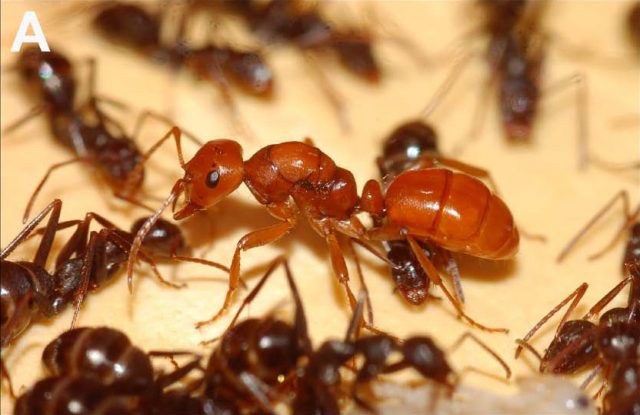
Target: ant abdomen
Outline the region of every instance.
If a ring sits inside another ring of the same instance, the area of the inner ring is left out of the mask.
[[[44,364],[51,373],[56,376],[81,374],[95,378],[113,390],[133,393],[146,390],[153,382],[153,370],[149,358],[143,351],[132,345],[129,339],[122,333],[116,330],[105,327],[99,328],[80,328],[67,331],[54,340],[45,348],[42,358]]]
[[[137,398],[124,396],[111,396],[108,389],[97,380],[89,377],[79,376],[69,377],[51,377],[39,381],[30,389],[18,398],[14,410],[14,415],[120,415],[124,414],[133,415],[141,415],[137,408]]]
[[[114,3],[109,7],[105,8],[96,15],[93,21],[95,27],[112,40],[130,47],[138,49],[153,49],[160,43],[160,29],[157,21],[143,9],[133,4],[121,3]]]

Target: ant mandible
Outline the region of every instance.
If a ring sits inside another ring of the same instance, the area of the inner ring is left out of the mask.
[[[384,196],[379,183],[371,179],[364,187],[362,201],[358,196],[353,173],[336,165],[332,159],[310,143],[288,142],[266,146],[244,162],[242,156],[240,143],[225,139],[209,141],[185,164],[181,149],[181,130],[176,126],[157,142],[156,147],[171,137],[175,138],[180,164],[186,174],[174,184],[170,194],[137,234],[129,256],[128,279],[131,288],[133,264],[142,241],[149,229],[167,207],[173,203],[174,219],[180,220],[215,205],[234,191],[244,182],[259,203],[265,206],[271,215],[280,220],[277,224],[248,233],[237,244],[230,269],[229,287],[222,308],[211,320],[200,322],[199,326],[215,321],[227,309],[240,281],[240,252],[276,241],[285,235],[296,225],[298,214],[302,213],[313,227],[325,240],[329,248],[332,266],[339,282],[344,285],[352,310],[355,305],[355,297],[348,285],[348,273],[344,257],[337,239],[338,234],[361,240],[407,240],[427,275],[442,289],[461,317],[474,326],[491,331],[505,331],[505,329],[491,329],[474,321],[463,312],[460,303],[450,294],[431,262],[421,250],[418,240],[426,240],[449,250],[489,259],[507,259],[513,257],[518,249],[519,235],[508,207],[480,181],[467,175],[438,168],[432,168],[406,172],[396,177],[389,185]],[[356,216],[362,210],[387,223],[367,231]],[[184,193],[186,199],[183,206],[175,212],[178,197]]]

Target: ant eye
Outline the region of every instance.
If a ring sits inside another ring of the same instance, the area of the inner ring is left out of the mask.
[[[215,188],[219,182],[220,176],[217,170],[213,170],[208,173],[208,174],[205,182],[208,188]]]

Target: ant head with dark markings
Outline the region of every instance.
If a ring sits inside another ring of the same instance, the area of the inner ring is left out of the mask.
[[[244,179],[244,165],[242,155],[242,147],[234,140],[221,139],[207,142],[184,167],[185,173],[184,177],[177,182],[174,188],[176,199],[183,191],[186,196],[186,203],[181,209],[174,213],[174,220],[183,219],[198,211],[214,205],[238,188]]]

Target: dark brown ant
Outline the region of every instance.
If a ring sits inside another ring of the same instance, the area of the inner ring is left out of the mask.
[[[311,344],[307,332],[306,319],[300,296],[290,271],[287,261],[279,256],[270,266],[258,283],[243,301],[235,316],[210,356],[205,373],[204,396],[219,405],[233,406],[239,413],[239,407],[248,410],[259,410],[274,413],[272,402],[280,401],[288,391],[279,389],[290,387],[300,359],[311,352]],[[295,313],[293,325],[272,315],[261,318],[251,318],[235,323],[244,309],[257,295],[268,279],[279,265],[283,265],[295,307]]]
[[[446,249],[489,259],[507,259],[516,254],[519,244],[519,234],[508,207],[479,180],[463,174],[440,168],[427,168],[406,172],[396,177],[388,186],[384,195],[378,182],[371,180],[365,185],[362,198],[358,197],[355,180],[351,172],[336,165],[330,157],[309,143],[287,142],[265,146],[245,162],[242,156],[242,146],[233,140],[213,140],[205,144],[189,162],[185,162],[181,149],[181,130],[175,127],[156,143],[155,148],[171,137],[175,139],[180,163],[185,172],[183,178],[177,180],[171,192],[162,205],[137,234],[130,253],[128,279],[131,288],[133,264],[145,233],[169,205],[173,205],[175,220],[184,219],[219,202],[233,192],[244,182],[257,200],[280,222],[245,235],[238,243],[232,260],[229,287],[222,308],[212,319],[198,323],[198,327],[214,321],[224,313],[230,304],[233,293],[240,284],[240,258],[243,251],[277,241],[295,227],[299,213],[303,214],[312,226],[325,240],[329,248],[333,270],[346,292],[351,307],[355,307],[355,298],[348,284],[348,271],[338,239],[339,234],[356,239],[366,246],[365,240],[408,240],[424,271],[439,286],[462,318],[476,327],[491,331],[505,331],[505,329],[491,329],[476,322],[465,314],[459,301],[452,296],[417,242],[428,240]],[[363,211],[386,221],[382,226],[367,230],[355,215]],[[186,198],[184,205],[175,212],[178,198],[184,194]]]
[[[86,293],[97,289],[113,278],[127,258],[134,234],[120,229],[105,218],[95,213],[88,213],[82,221],[77,220],[58,223],[62,202],[56,199],[39,213],[1,253],[2,270],[2,343],[8,344],[30,325],[36,317],[50,318],[64,310],[69,303],[75,302],[74,325],[82,302]],[[175,288],[182,287],[163,279],[156,267],[153,257],[200,263],[227,270],[224,266],[208,261],[179,255],[186,252],[187,248],[181,233],[175,225],[165,221],[158,221],[144,242],[144,252],[141,258],[150,265],[155,275],[162,284]],[[29,238],[31,234],[43,234],[39,247],[32,262],[21,261],[17,262],[7,261],[6,257],[19,245]],[[50,274],[45,268],[56,232],[72,226],[77,228],[56,256],[55,270]],[[50,212],[49,221],[44,229],[34,229]],[[92,220],[97,222],[104,227],[98,231],[89,231]],[[132,230],[137,231],[147,218],[143,218],[134,223]]]
[[[81,375],[94,378],[102,384],[115,392],[131,394],[139,393],[149,388],[153,381],[153,368],[150,360],[146,353],[134,346],[125,334],[117,330],[106,327],[92,328],[84,327],[70,330],[63,333],[47,345],[43,351],[42,360],[45,367],[52,376],[66,376]]]
[[[163,391],[166,387],[176,382],[193,370],[199,368],[199,357],[171,373],[155,375],[150,357],[154,356],[194,355],[186,352],[152,352],[148,354],[133,345],[124,333],[108,327],[78,328],[65,332],[47,345],[43,353],[42,360],[51,377],[40,381],[17,400],[14,413],[18,415],[39,413],[44,414],[62,412],[50,408],[68,408],[68,413],[97,414],[147,414],[151,415],[164,413],[168,405],[175,407],[177,403],[193,406],[199,403],[183,393]],[[191,414],[205,414],[201,407],[199,412],[191,412]],[[74,409],[73,405],[82,407]],[[186,412],[174,412],[180,414]]]
[[[27,48],[21,53],[15,66],[28,86],[39,95],[42,102],[25,116],[5,128],[5,133],[14,130],[38,114],[46,112],[52,136],[59,142],[73,151],[77,157],[64,162],[53,164],[48,170],[28,204],[23,221],[27,221],[30,210],[38,193],[51,174],[59,168],[78,162],[83,162],[96,166],[117,197],[144,208],[149,209],[135,197],[141,187],[144,177],[144,171],[140,162],[144,159],[150,157],[154,150],[153,148],[143,156],[132,137],[136,137],[146,119],[153,118],[165,123],[174,124],[167,118],[150,110],[141,113],[131,136],[127,135],[122,126],[99,109],[97,103],[103,101],[122,106],[119,102],[95,94],[96,73],[95,62],[90,58],[89,100],[78,108],[75,104],[77,84],[71,63],[64,55],[55,51],[44,53],[37,48]],[[200,144],[193,134],[184,132],[188,138]],[[111,132],[112,128],[116,130],[115,134]]]
[[[77,157],[71,160],[53,165],[46,174],[47,178],[55,169],[77,162],[85,162],[97,167],[101,175],[114,191],[116,196],[129,202],[144,207],[142,203],[135,199],[134,195],[142,185],[144,174],[143,169],[133,170],[142,159],[142,155],[134,141],[126,134],[121,126],[98,108],[97,101],[108,100],[95,96],[95,66],[92,60],[89,87],[89,99],[87,103],[79,107],[75,105],[77,85],[70,62],[64,55],[54,51],[46,53],[40,52],[38,48],[27,48],[21,53],[15,66],[27,85],[38,92],[42,102],[28,114],[5,129],[5,133],[16,129],[34,116],[43,112],[47,114],[51,134],[58,142],[71,149]],[[152,115],[160,119],[164,117],[147,112],[139,119],[138,130],[144,117]],[[116,128],[117,134],[112,133],[110,127]]]
[[[232,116],[239,126],[244,125],[231,92],[229,80],[236,84],[245,92],[258,97],[269,97],[273,91],[274,77],[271,69],[261,54],[254,51],[244,51],[228,46],[219,45],[212,42],[200,47],[190,47],[183,37],[187,17],[185,13],[179,26],[176,40],[170,43],[161,41],[162,12],[153,15],[138,5],[119,2],[106,2],[94,17],[93,24],[97,31],[111,41],[122,44],[152,59],[170,64],[173,68],[186,67],[200,78],[211,82],[219,89]]]
[[[393,373],[412,366],[424,377],[446,386],[450,391],[455,385],[457,377],[447,362],[444,354],[429,337],[412,337],[402,342],[389,335],[378,335],[355,338],[357,332],[362,323],[362,315],[366,295],[361,294],[344,340],[328,340],[313,350],[308,334],[306,317],[297,286],[285,259],[279,256],[271,265],[253,290],[248,294],[210,358],[206,373],[206,396],[227,401],[235,402],[246,407],[257,406],[269,413],[273,413],[272,404],[293,393],[292,413],[296,415],[319,413],[327,415],[339,415],[340,387],[343,381],[339,371],[351,360],[358,356],[365,358],[362,364],[357,370],[351,394],[361,405],[366,405],[357,395],[357,388],[375,379],[378,374]],[[256,297],[278,265],[283,265],[295,307],[294,323],[290,324],[270,315],[263,318],[250,318],[236,324],[238,317],[245,307]],[[468,332],[458,343],[470,337],[496,357],[509,375],[510,371],[507,365],[485,345]],[[390,361],[391,354],[401,354],[401,360]]]
[[[487,54],[492,76],[485,89],[482,100],[491,89],[496,86],[502,122],[506,137],[512,143],[530,143],[533,126],[537,116],[539,102],[543,92],[548,93],[574,84],[577,88],[578,134],[578,168],[585,169],[589,160],[587,144],[586,99],[586,81],[583,74],[576,73],[542,90],[540,89],[542,68],[544,61],[547,36],[540,30],[540,21],[548,2],[544,0],[536,1],[517,0],[513,1],[499,1],[483,0],[478,3],[483,7],[486,16],[483,30],[489,38]],[[476,138],[480,130],[486,105],[479,104],[470,130],[469,139]],[[467,141],[457,146],[453,154],[459,154]]]
[[[618,284],[595,304],[581,320],[566,320],[586,291],[587,283],[583,284],[538,322],[523,339],[518,341],[519,345],[516,351],[517,358],[523,347],[535,352],[540,359],[540,369],[541,373],[570,374],[587,367],[597,366],[583,384],[584,388],[600,371],[604,371],[606,380],[615,376],[606,397],[604,415],[635,413],[640,407],[640,389],[636,378],[620,379],[620,372],[633,371],[640,360],[640,300],[638,286],[640,282],[640,268],[636,263],[626,265],[626,278]],[[561,322],[551,343],[542,357],[527,343],[537,330],[569,301],[571,303]],[[625,286],[630,284],[632,288],[627,306],[609,309],[600,318],[598,324],[589,321],[601,312]]]

